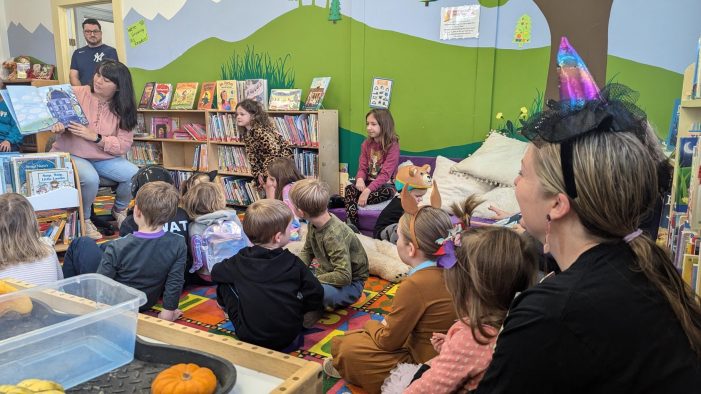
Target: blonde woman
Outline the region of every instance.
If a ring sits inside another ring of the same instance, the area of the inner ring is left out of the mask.
[[[24,196],[14,193],[8,193],[0,195],[0,219],[0,278],[11,278],[25,281],[37,285],[53,282],[64,277],[55,251],[49,239],[40,236],[37,218],[31,205]]]

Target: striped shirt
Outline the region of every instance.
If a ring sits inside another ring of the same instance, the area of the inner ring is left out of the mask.
[[[36,285],[41,285],[63,279],[63,273],[56,252],[52,250],[47,256],[39,260],[32,262],[26,262],[14,264],[0,270],[0,279],[9,278],[20,280]],[[49,241],[46,239],[42,238],[42,241]]]

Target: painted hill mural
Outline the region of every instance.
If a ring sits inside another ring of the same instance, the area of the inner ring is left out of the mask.
[[[376,76],[394,79],[391,107],[404,152],[432,155],[439,154],[450,157],[464,157],[478,146],[491,128],[500,126],[494,116],[498,112],[517,115],[520,107],[530,105],[535,97],[545,89],[550,47],[521,50],[459,47],[390,31],[375,29],[346,16],[335,24],[328,22],[326,9],[310,6],[297,8],[269,22],[249,36],[232,43],[212,37],[195,44],[166,66],[153,70],[131,68],[138,95],[145,82],[154,81],[175,83],[183,81],[207,81],[221,79],[221,66],[227,63],[235,53],[242,54],[249,48],[275,59],[283,57],[294,75],[294,87],[304,89],[304,98],[314,76],[332,76],[331,86],[324,101],[324,107],[338,109],[341,129],[341,161],[350,163],[353,171],[361,143],[365,135],[365,123],[371,80]],[[677,73],[609,55],[607,77],[630,85],[641,93],[641,102],[661,135],[666,133],[674,99],[679,95],[682,77]],[[360,42],[357,35],[365,35]]]

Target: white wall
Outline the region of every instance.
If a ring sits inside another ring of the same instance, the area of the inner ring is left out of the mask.
[[[0,35],[0,61],[4,61],[10,57],[8,38],[6,33],[8,25],[7,18],[6,5],[5,7],[6,0],[0,0],[0,32],[4,33]]]

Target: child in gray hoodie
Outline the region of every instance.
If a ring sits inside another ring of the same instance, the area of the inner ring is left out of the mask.
[[[211,283],[210,273],[213,266],[221,261],[234,255],[241,249],[251,244],[235,211],[226,208],[226,200],[221,184],[210,182],[204,182],[196,185],[186,192],[183,198],[183,207],[192,221],[188,224],[193,265],[189,272],[197,272],[202,279]]]

